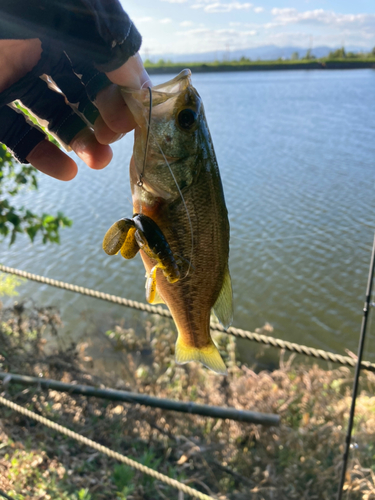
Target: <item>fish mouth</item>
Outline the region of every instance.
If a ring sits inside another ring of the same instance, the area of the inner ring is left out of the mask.
[[[174,78],[168,82],[144,89],[134,89],[127,87],[120,87],[120,91],[138,126],[147,128],[150,104],[151,103],[153,110],[160,105],[172,98],[176,98],[189,89],[193,89],[191,82],[191,72],[188,68],[182,71]]]

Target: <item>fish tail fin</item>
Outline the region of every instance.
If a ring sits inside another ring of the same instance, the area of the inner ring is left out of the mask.
[[[198,361],[216,373],[226,375],[227,371],[226,367],[216,346],[212,341],[209,345],[201,348],[193,347],[186,344],[179,335],[177,339],[175,350],[175,359],[178,364],[184,364],[191,361]]]

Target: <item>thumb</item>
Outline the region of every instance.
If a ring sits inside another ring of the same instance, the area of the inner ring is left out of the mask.
[[[119,68],[113,71],[106,73],[107,77],[114,83],[118,85],[138,89],[149,86],[152,87],[152,83],[143,65],[143,62],[138,52],[137,54],[129,58],[126,63]]]

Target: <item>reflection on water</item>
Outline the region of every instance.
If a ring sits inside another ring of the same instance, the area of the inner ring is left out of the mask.
[[[234,288],[235,326],[252,330],[268,321],[273,325],[275,336],[320,348],[343,352],[346,347],[355,352],[361,318],[374,225],[375,135],[375,73],[372,69],[351,71],[305,71],[201,74],[193,76],[193,81],[203,99],[221,171],[231,224],[231,242],[230,265]],[[115,220],[132,214],[128,169],[133,139],[130,135],[114,145],[114,159],[110,167],[102,171],[91,171],[81,163],[78,178],[67,184],[41,176],[39,192],[23,194],[22,202],[42,212],[61,210],[75,221],[73,227],[63,231],[60,246],[30,245],[26,238],[19,238],[10,250],[4,243],[0,251],[0,263],[144,302],[144,271],[139,257],[127,262],[119,256],[109,258],[101,249],[102,236]],[[40,303],[57,305],[61,309],[66,338],[80,339],[88,330],[93,350],[99,339],[95,333],[107,329],[112,318],[123,318],[128,325],[138,329],[145,319],[138,312],[34,283],[26,283],[21,289],[23,295],[32,296]],[[368,349],[367,358],[375,360],[375,354]],[[155,84],[167,77],[154,77]],[[251,352],[254,345],[245,344]]]

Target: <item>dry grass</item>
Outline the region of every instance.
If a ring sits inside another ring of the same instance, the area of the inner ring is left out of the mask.
[[[217,341],[227,354],[228,377],[217,376],[198,365],[178,366],[173,361],[174,334],[168,321],[155,318],[145,325],[145,336],[139,340],[132,331],[118,327],[108,334],[116,349],[121,349],[133,378],[127,381],[99,379],[86,372],[83,349],[73,348],[69,351],[48,356],[43,353],[42,331],[46,328],[55,328],[58,316],[54,310],[4,312],[0,336],[0,368],[6,371],[43,376],[60,380],[99,385],[103,383],[152,395],[214,405],[221,405],[281,415],[283,424],[277,429],[169,412],[71,395],[54,391],[41,392],[36,389],[12,385],[5,388],[7,397],[122,453],[138,460],[207,493],[234,500],[331,500],[336,496],[347,421],[353,372],[347,368],[325,370],[315,365],[298,365],[292,357],[284,361],[281,355],[279,370],[258,373],[245,366],[237,366],[234,339],[222,335]],[[104,499],[181,499],[177,492],[66,438],[4,408],[0,408],[0,487],[19,500],[32,498],[43,499],[95,500]],[[375,417],[375,374],[363,373],[361,383],[362,390],[357,403],[354,442],[345,487],[345,500],[375,500]],[[150,364],[143,364],[137,351],[150,349]],[[27,317],[34,317],[32,331],[29,325]]]

